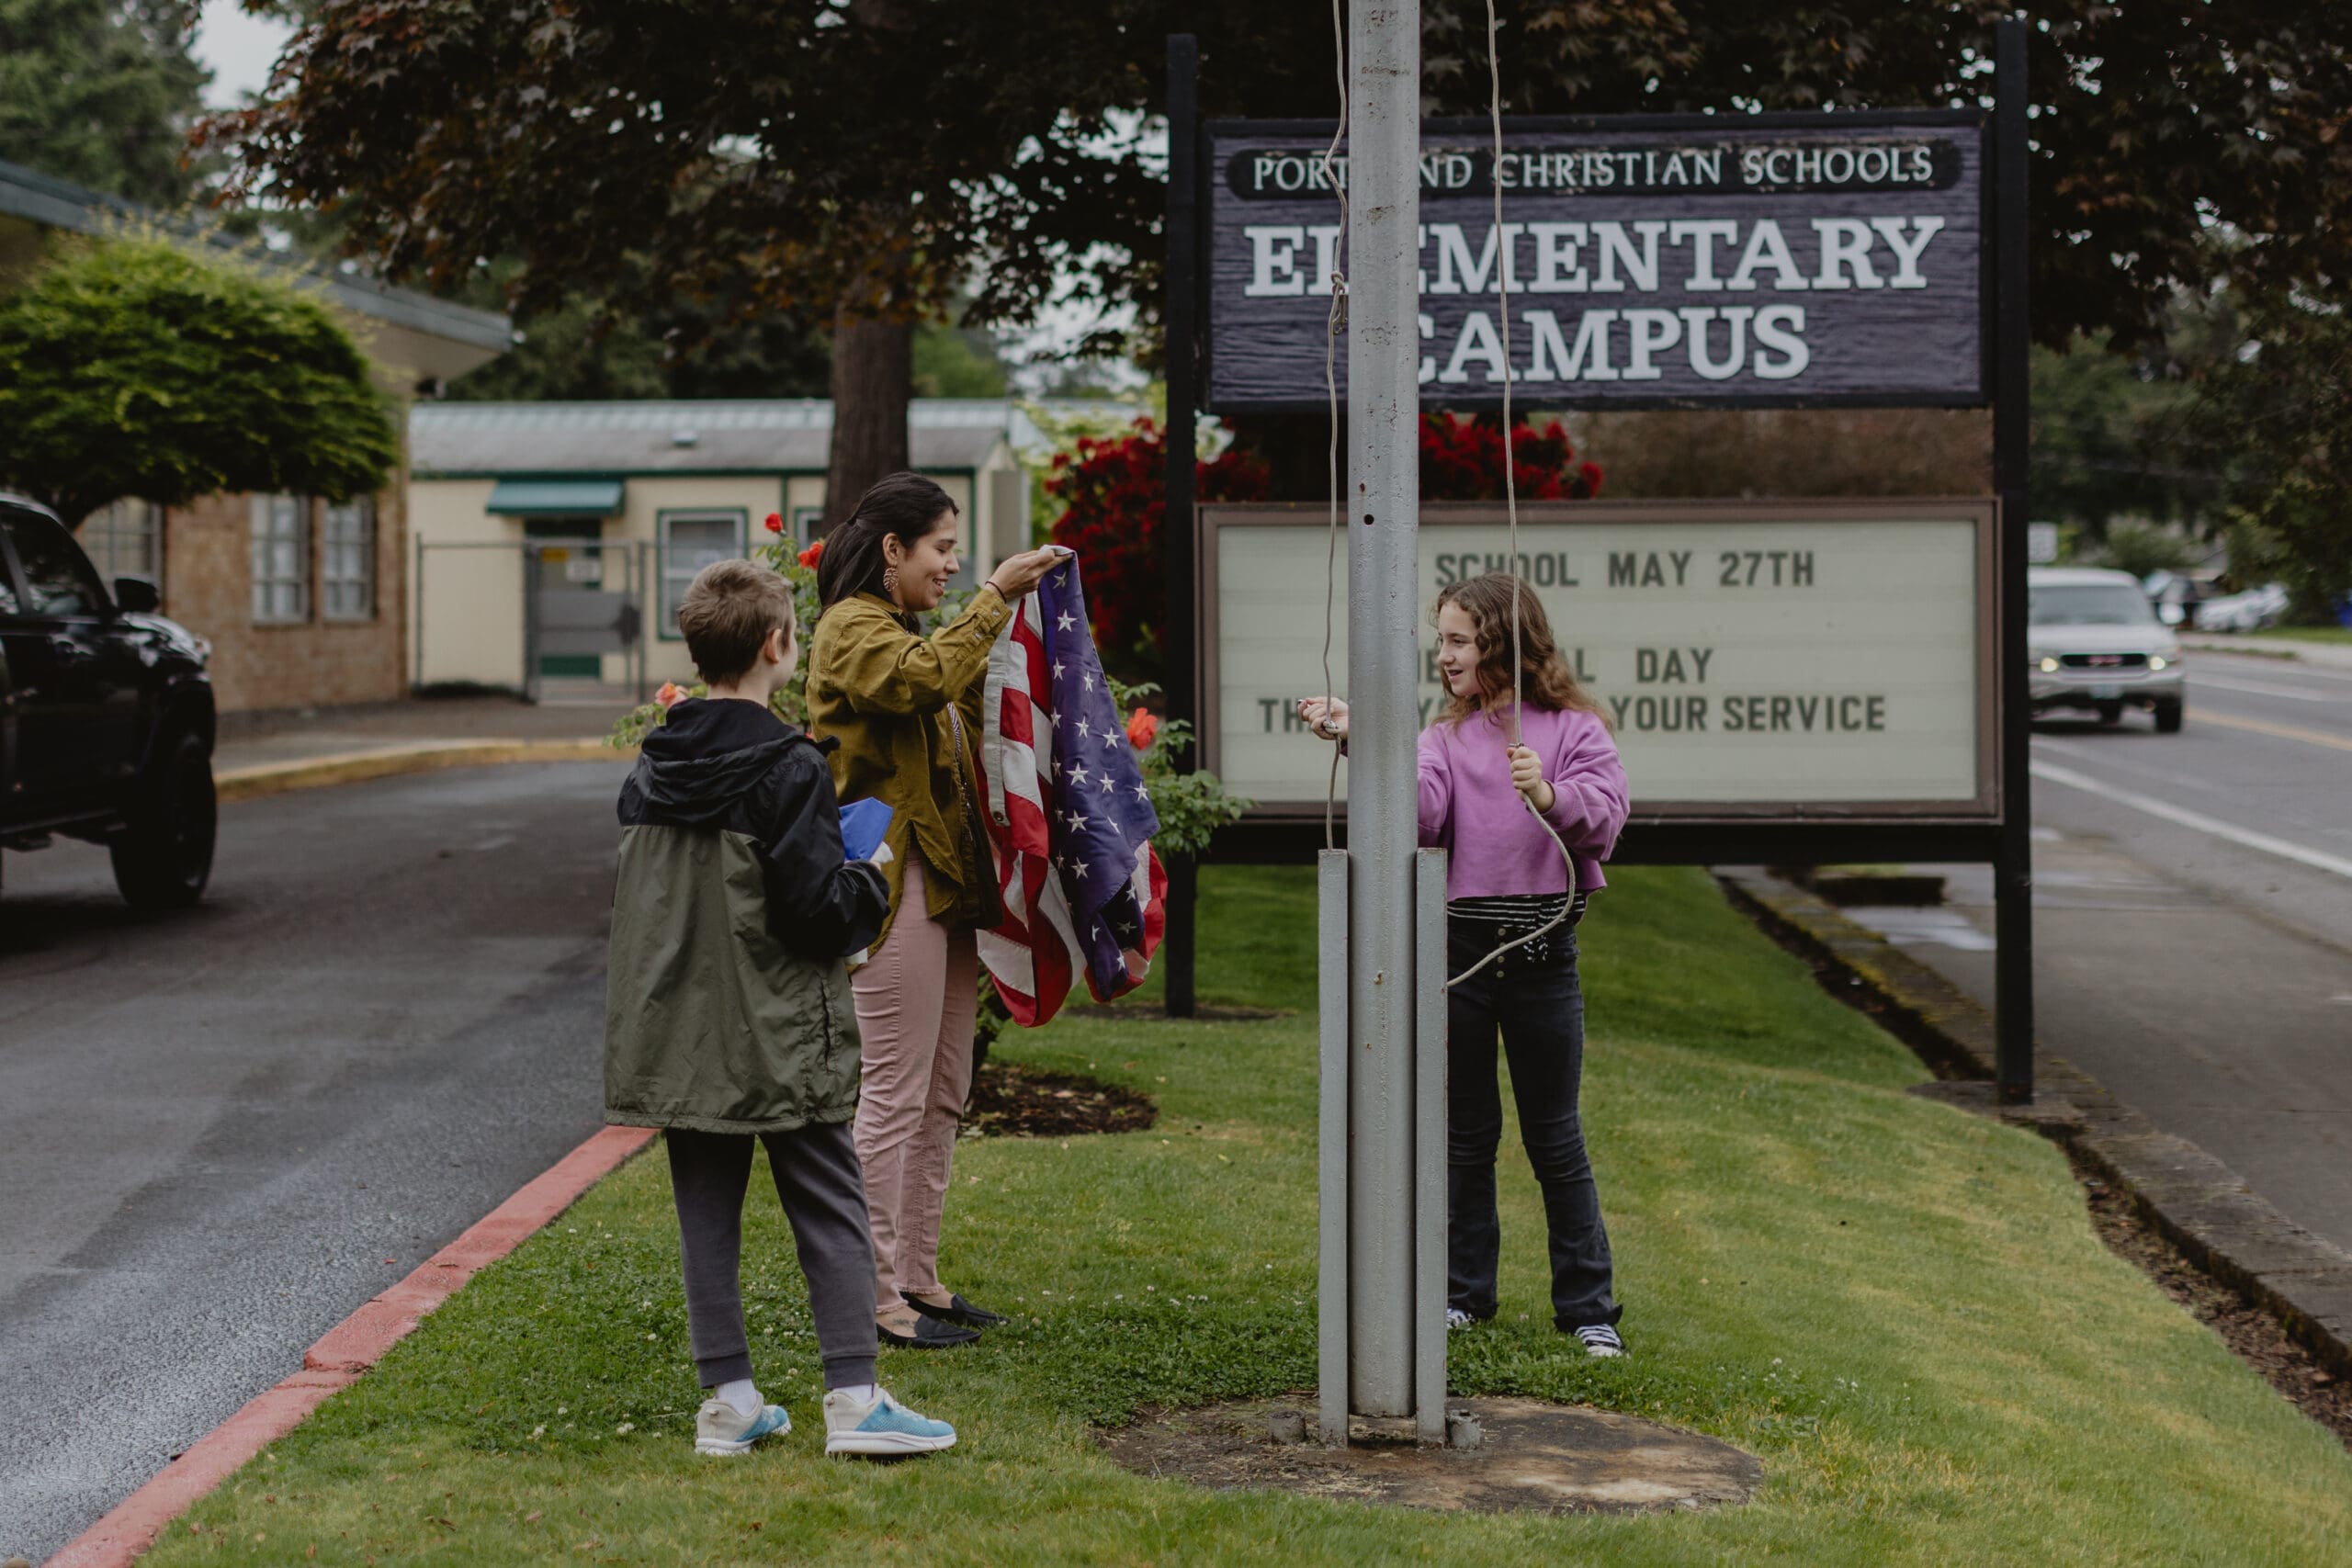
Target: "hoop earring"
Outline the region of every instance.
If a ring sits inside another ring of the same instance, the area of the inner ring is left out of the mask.
[[[896,566],[886,565],[885,570],[882,576],[882,586],[884,596],[894,597],[899,580],[899,571]]]

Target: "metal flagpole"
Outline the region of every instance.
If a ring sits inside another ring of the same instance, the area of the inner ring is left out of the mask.
[[[1414,858],[1417,846],[1419,312],[1419,6],[1388,0],[1350,0],[1350,304],[1348,344],[1350,598],[1349,603],[1350,790],[1349,1138],[1349,1329],[1351,1406],[1356,1415],[1394,1417],[1414,1415],[1416,1013]]]

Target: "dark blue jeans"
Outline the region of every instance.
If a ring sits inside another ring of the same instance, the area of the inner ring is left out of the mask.
[[[1574,933],[1551,932],[1548,955],[1532,959],[1524,949],[1507,953],[1448,992],[1449,1305],[1481,1320],[1495,1316],[1500,1238],[1496,1168],[1503,1121],[1497,1062],[1498,1032],[1509,1066],[1522,1139],[1543,1194],[1546,1214],[1555,1325],[1562,1329],[1617,1322],[1623,1310],[1613,1297],[1611,1251],[1581,1127],[1578,1104],[1584,1032]],[[1483,929],[1456,925],[1449,936],[1449,972],[1459,975],[1494,945]]]

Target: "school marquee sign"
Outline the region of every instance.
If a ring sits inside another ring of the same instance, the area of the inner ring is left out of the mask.
[[[1492,503],[1427,504],[1421,512],[1419,603],[1430,604],[1443,586],[1488,570],[1514,570],[1534,586],[1567,660],[1612,725],[1641,818],[1980,818],[1995,813],[1994,502],[1968,500],[1531,503],[1521,508],[1519,560],[1510,561],[1503,508]],[[1204,763],[1233,790],[1256,801],[1255,820],[1321,817],[1330,755],[1296,717],[1296,699],[1322,692],[1320,614],[1301,614],[1301,584],[1320,584],[1328,544],[1322,506],[1211,505],[1201,508],[1202,704]],[[1346,573],[1337,581],[1332,667],[1340,695],[1346,696]],[[1443,700],[1432,645],[1421,646],[1421,722],[1435,718]]]
[[[1969,406],[1986,400],[1984,129],[1971,113],[1921,112],[1817,116],[1743,125],[1741,116],[1647,117],[1637,124],[1508,119],[1499,163],[1483,122],[1431,122],[1424,130],[1420,188],[1420,378],[1427,405],[1474,409],[1500,401],[1507,355],[1521,407],[1867,403]],[[1321,408],[1330,275],[1344,268],[1337,198],[1321,165],[1329,125],[1227,121],[1205,127],[1207,333],[1206,405],[1216,412]],[[1504,344],[1494,298],[1498,268],[1510,288],[1510,343]],[[1493,224],[1493,182],[1503,186],[1504,223]],[[1345,187],[1344,150],[1332,175]],[[1336,355],[1344,397],[1345,348]]]

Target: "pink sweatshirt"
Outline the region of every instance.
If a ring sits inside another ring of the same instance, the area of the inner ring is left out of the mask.
[[[1420,733],[1418,742],[1419,842],[1449,849],[1448,898],[1563,892],[1567,885],[1557,848],[1523,806],[1510,781],[1506,716],[1492,710],[1471,715],[1457,724],[1440,721]],[[1628,784],[1616,748],[1600,716],[1579,711],[1528,707],[1521,709],[1522,741],[1537,752],[1556,796],[1548,818],[1574,856],[1578,889],[1590,892],[1605,886],[1599,863],[1609,856],[1628,815]]]

